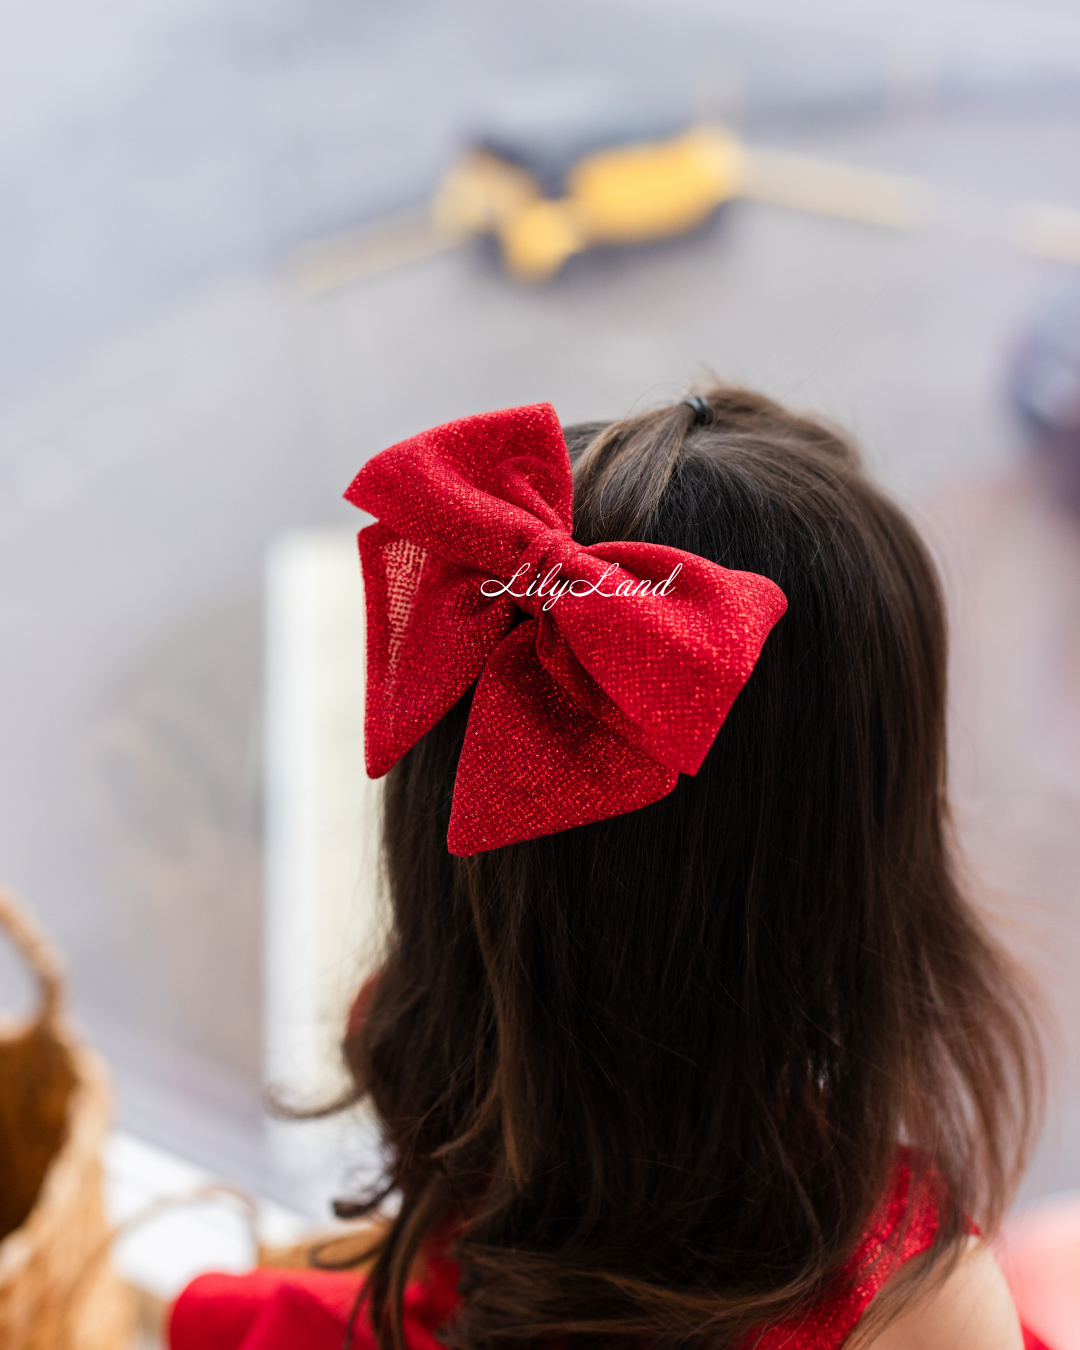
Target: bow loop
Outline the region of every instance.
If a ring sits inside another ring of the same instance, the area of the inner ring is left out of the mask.
[[[572,472],[559,422],[548,404],[461,419],[376,454],[359,473],[345,496],[379,519],[359,533],[369,627],[364,749],[370,775],[382,775],[476,684],[455,784],[448,839],[451,853],[467,855],[631,811],[655,801],[675,788],[679,772],[695,774],[786,604],[783,593],[764,576],[730,570],[679,549],[630,540],[581,547],[572,537]]]
[[[542,404],[469,417],[423,432],[376,455],[360,470],[345,494],[347,500],[365,510],[402,537],[446,561],[468,568],[480,565],[491,575],[506,575],[515,556],[526,547],[539,528],[572,529],[572,485],[567,454],[558,420],[551,405]]]

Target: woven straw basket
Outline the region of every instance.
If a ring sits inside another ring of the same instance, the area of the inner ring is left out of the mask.
[[[111,1092],[103,1060],[73,1035],[65,1017],[66,990],[59,957],[24,908],[0,887],[0,926],[19,950],[38,980],[41,997],[38,1012],[25,1023],[0,1025],[0,1347],[4,1350],[128,1350],[134,1328],[131,1296],[108,1262],[109,1234],[103,1207],[101,1149],[110,1120]]]

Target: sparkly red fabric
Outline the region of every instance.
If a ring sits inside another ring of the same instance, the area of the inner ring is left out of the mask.
[[[169,1325],[169,1350],[340,1350],[360,1287],[356,1274],[295,1270],[258,1270],[245,1275],[203,1275],[191,1283],[175,1302]],[[747,1337],[741,1350],[839,1350],[886,1279],[931,1244],[938,1225],[938,1208],[933,1189],[924,1185],[913,1191],[910,1167],[902,1158],[895,1174],[893,1188],[853,1257],[828,1292],[803,1315]],[[438,1331],[450,1321],[458,1304],[458,1267],[446,1254],[435,1251],[427,1259],[425,1277],[408,1284],[404,1301],[404,1331],[407,1350],[439,1350]],[[354,1324],[354,1350],[376,1350],[367,1304],[362,1302]],[[1033,1333],[1025,1330],[1025,1350],[1049,1350]]]
[[[358,535],[367,604],[366,760],[369,776],[380,777],[477,682],[454,789],[447,846],[461,857],[631,811],[657,800],[674,789],[679,773],[695,774],[787,603],[778,587],[763,576],[725,569],[699,556],[665,546],[623,540],[582,547],[573,540],[573,485],[568,452],[554,408],[540,404],[469,417],[427,431],[373,456],[355,478],[345,497],[378,519]]]
[[[866,1232],[862,1242],[827,1293],[802,1316],[788,1320],[746,1339],[744,1350],[817,1350],[841,1346],[875,1295],[904,1262],[926,1250],[932,1243],[939,1224],[939,1206],[935,1186],[923,1180],[913,1194],[911,1159],[906,1150],[899,1151],[892,1190]]]

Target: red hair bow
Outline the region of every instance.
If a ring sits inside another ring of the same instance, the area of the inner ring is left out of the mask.
[[[449,852],[464,856],[639,809],[671,792],[680,773],[695,774],[787,602],[778,587],[763,576],[726,569],[680,549],[628,540],[581,546],[572,539],[572,473],[567,448],[553,407],[540,404],[469,417],[424,432],[376,455],[360,470],[345,496],[378,519],[358,534],[367,608],[366,760],[369,777],[381,777],[476,683],[455,782],[448,837]]]

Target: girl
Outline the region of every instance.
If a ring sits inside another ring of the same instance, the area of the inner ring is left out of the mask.
[[[359,996],[343,1048],[357,1090],[380,1118],[389,1160],[381,1193],[338,1209],[356,1217],[396,1191],[401,1207],[379,1229],[365,1272],[297,1271],[202,1277],[179,1298],[171,1322],[172,1350],[371,1347],[693,1347],[1018,1348],[1039,1343],[1023,1331],[985,1241],[1007,1206],[1037,1126],[1041,1076],[1038,1037],[1015,974],[959,888],[945,794],[945,622],[935,571],[911,524],[863,473],[855,449],[833,430],[746,391],[716,385],[700,397],[615,423],[560,428],[547,404],[462,420],[390,449],[366,464],[348,495],[378,519],[360,535],[368,610],[367,767],[386,773],[384,856],[393,923],[386,963]]]

